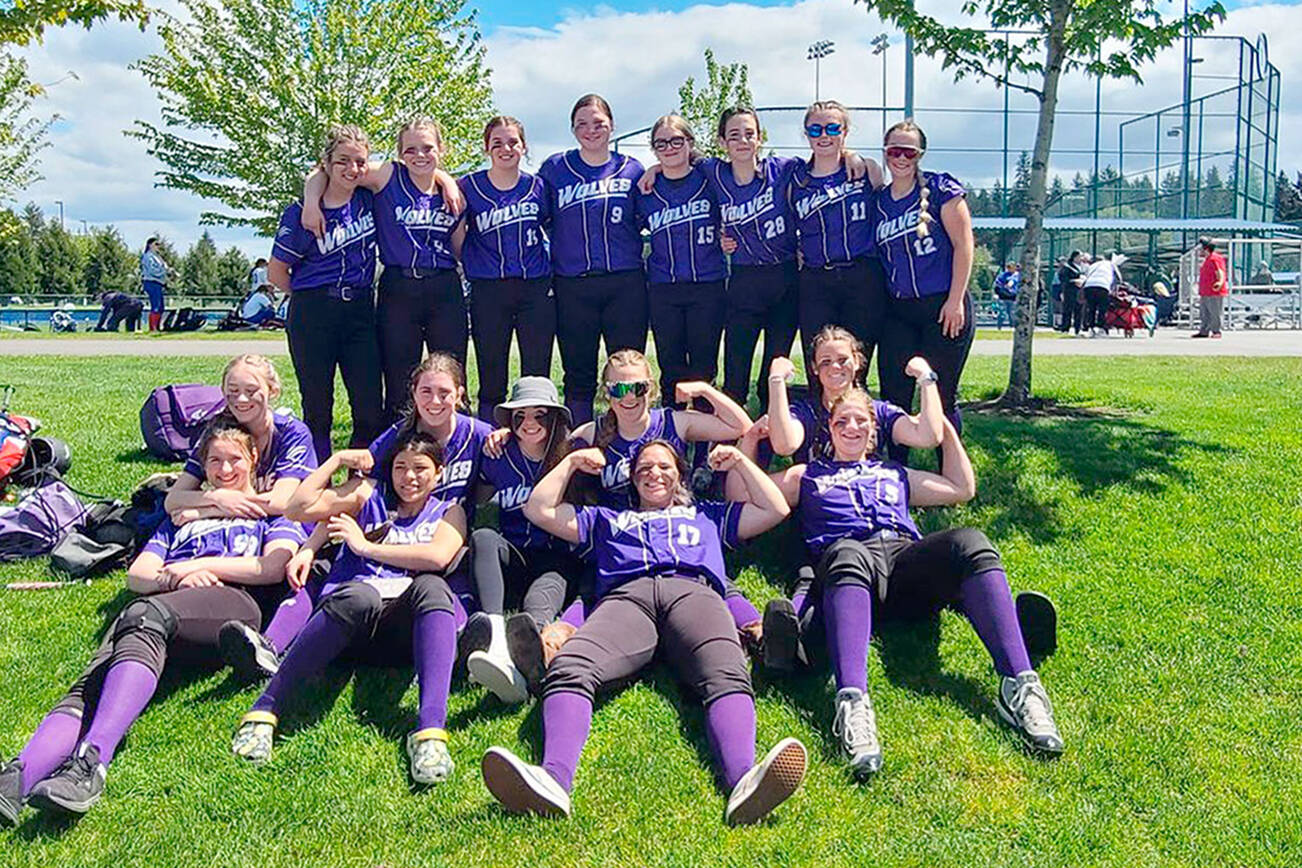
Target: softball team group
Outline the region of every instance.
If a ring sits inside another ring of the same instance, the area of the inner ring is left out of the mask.
[[[759,821],[797,790],[808,765],[805,746],[785,737],[758,759],[749,658],[774,675],[830,667],[836,684],[830,733],[858,777],[880,770],[884,758],[866,678],[873,618],[928,618],[945,606],[965,614],[993,659],[998,713],[1037,754],[1063,751],[1049,699],[1027,652],[1052,647],[1056,613],[1041,595],[1012,596],[1000,557],[981,531],[960,527],[922,536],[909,508],[960,503],[975,496],[975,479],[962,443],[954,397],[973,334],[967,282],[974,245],[963,188],[951,175],[920,171],[926,136],[907,120],[885,134],[885,168],[846,149],[850,119],[837,102],[816,102],[805,114],[809,159],[762,156],[763,134],[751,109],[725,111],[716,130],[727,159],[700,159],[684,119],[666,115],[651,130],[656,168],[609,150],[614,115],[602,97],[586,95],[570,115],[579,148],[547,158],[536,177],[519,169],[527,148],[521,122],[498,116],[484,128],[490,167],[455,181],[438,167],[443,145],[432,121],[407,123],[398,134],[399,161],[371,166],[365,136],[342,126],[276,234],[269,279],[290,293],[288,341],[300,389],[303,421],[275,407],[282,385],[269,359],[251,354],[232,359],[221,376],[228,409],[210,424],[166,500],[167,518],[127,572],[134,598],[118,616],[83,674],[46,717],[16,759],[0,767],[0,823],[16,823],[23,805],[84,814],[103,793],[107,769],[129,727],[149,703],[167,661],[228,664],[267,685],[234,731],[233,753],[254,763],[268,760],[288,701],[333,659],[415,666],[420,701],[406,748],[412,781],[432,786],[455,771],[445,718],[455,668],[510,705],[539,697],[544,730],[540,766],[497,746],[481,757],[485,786],[508,811],[566,816],[595,700],[660,658],[704,705],[706,730],[731,825]],[[757,608],[729,579],[723,554],[794,514],[806,546],[786,564],[794,594]],[[353,412],[352,449],[330,452],[334,370],[341,371]],[[473,338],[479,370],[478,418],[469,416],[463,362]],[[764,334],[759,420],[746,414],[753,355]],[[808,391],[788,392],[797,329],[809,376]],[[940,473],[906,467],[911,448],[938,448]],[[884,400],[870,399],[862,386],[875,350]],[[553,339],[561,349],[565,400],[549,378]],[[508,389],[508,352],[514,335],[524,374]],[[494,502],[497,522],[475,521],[477,504]],[[660,371],[643,355],[649,321]],[[712,386],[724,334],[723,390]],[[377,252],[384,265],[376,304],[372,287]],[[458,266],[470,283],[468,317]],[[775,454],[795,463],[769,473]]]

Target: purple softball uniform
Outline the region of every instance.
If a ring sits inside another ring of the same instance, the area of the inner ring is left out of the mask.
[[[369,190],[358,188],[348,203],[336,208],[321,207],[327,228],[323,239],[318,239],[301,224],[302,202],[292,203],[283,213],[273,245],[272,256],[290,267],[290,289],[295,292],[340,287],[370,289],[374,282],[376,263],[374,197]]]
[[[808,463],[800,485],[799,520],[806,543],[815,558],[834,541],[845,538],[865,540],[882,531],[917,540],[921,536],[909,513],[909,486],[907,469],[898,463],[873,459],[850,462],[816,459]]]
[[[637,194],[636,205],[639,223],[650,234],[650,252],[647,262],[648,283],[654,284],[708,282],[723,280],[728,273],[719,240],[719,211],[717,202],[704,170],[697,166],[681,179],[670,179],[659,172],[651,194]]]
[[[649,422],[646,431],[635,440],[627,440],[617,433],[613,441],[603,450],[607,462],[601,473],[599,503],[604,507],[616,509],[627,509],[637,507],[636,491],[631,484],[631,461],[634,454],[642,444],[659,438],[670,442],[679,454],[685,456],[687,452],[687,443],[676,430],[673,409],[653,408],[649,410]]]
[[[799,245],[805,268],[820,268],[844,264],[872,255],[874,248],[869,218],[870,201],[873,195],[868,178],[849,181],[844,166],[831,175],[820,177],[811,176],[808,165],[802,162],[795,169],[787,192],[799,235]]]
[[[721,595],[726,593],[728,583],[723,556],[723,545],[734,547],[738,542],[738,524],[743,504],[732,502],[703,502],[695,505],[674,506],[659,510],[616,510],[603,507],[581,507],[576,509],[580,545],[595,551],[597,573],[595,591],[598,599],[628,581],[647,576],[684,576],[703,580]]]
[[[543,462],[530,459],[522,451],[517,440],[513,436],[505,446],[500,457],[482,456],[480,468],[480,479],[495,490],[491,500],[499,506],[499,526],[502,537],[521,550],[570,551],[569,545],[528,521],[522,509],[532,493],[533,487],[543,474]]]
[[[443,450],[444,465],[441,478],[432,496],[461,505],[466,512],[468,520],[472,519],[474,510],[473,483],[478,476],[483,444],[494,429],[488,423],[456,412],[452,434]],[[392,425],[378,436],[368,447],[374,458],[374,465],[370,476],[380,480],[389,453],[393,448],[406,421],[402,420]],[[381,479],[382,484],[388,485],[391,480]]]
[[[637,224],[635,207],[636,183],[643,173],[643,166],[635,158],[615,153],[600,167],[588,166],[576,149],[549,157],[537,173],[547,185],[551,208],[550,242],[553,267],[557,276],[570,277],[586,274],[640,270],[642,266],[642,243]]]
[[[551,270],[547,239],[542,228],[550,217],[550,203],[545,184],[540,177],[521,172],[517,186],[505,192],[495,187],[485,170],[463,177],[458,183],[466,202],[467,231],[462,251],[463,268],[469,279],[529,279],[550,276]]]
[[[731,257],[732,264],[746,266],[769,265],[792,261],[795,257],[797,245],[796,225],[787,195],[792,173],[804,163],[800,158],[772,156],[760,160],[755,176],[749,184],[741,185],[736,182],[729,162],[709,157],[701,165],[718,200],[724,233],[735,240],[739,246]]]
[[[416,516],[401,517],[386,501],[388,485],[378,484],[355,519],[364,532],[371,532],[387,522],[392,522],[381,544],[424,544],[433,540],[437,526],[453,503],[438,498],[436,494],[431,494]],[[373,586],[386,600],[400,596],[412,582],[409,570],[361,557],[346,545],[342,545],[321,591],[322,595],[347,582],[362,581]]]
[[[872,207],[874,239],[887,271],[889,292],[896,298],[916,298],[947,293],[951,286],[953,245],[940,219],[941,207],[950,200],[967,195],[963,185],[950,174],[924,172],[923,177],[928,188],[928,210],[932,218],[927,236],[919,236],[916,230],[920,217],[920,194],[917,185],[904,199],[894,200],[888,187],[876,193]]]
[[[233,518],[204,518],[176,526],[170,518],[165,518],[154,534],[141,550],[159,555],[168,564],[208,557],[259,556],[265,544],[279,540],[288,540],[300,546],[308,537],[302,525],[280,517],[259,519]]]
[[[426,272],[442,269],[456,269],[449,238],[460,219],[446,209],[441,192],[425,193],[414,184],[406,165],[395,161],[390,180],[375,197],[375,218],[380,260],[384,266]]]
[[[790,403],[789,415],[802,425],[805,435],[801,445],[793,455],[793,463],[807,463],[811,456],[821,459],[830,455],[829,413],[821,404],[806,398]],[[887,444],[892,441],[891,433],[896,422],[907,415],[903,409],[889,402],[873,399],[872,404],[877,432],[875,453],[884,457]]]
[[[272,433],[270,446],[259,458],[255,474],[254,489],[259,492],[269,491],[278,479],[287,478],[300,480],[306,478],[318,465],[311,434],[307,426],[287,409],[281,408],[273,413]],[[202,482],[206,477],[196,451],[191,453],[183,468],[183,472]]]

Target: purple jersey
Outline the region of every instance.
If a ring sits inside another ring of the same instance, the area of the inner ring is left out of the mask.
[[[669,179],[662,173],[657,175],[652,193],[638,194],[636,204],[639,222],[650,233],[650,252],[647,262],[648,283],[655,284],[719,281],[726,277],[727,271],[718,236],[719,212],[717,201],[703,169],[697,165],[682,179]]]
[[[952,277],[953,245],[940,219],[941,206],[954,198],[967,195],[964,187],[950,174],[925,172],[923,176],[928,187],[928,210],[932,218],[927,236],[919,236],[916,230],[920,217],[920,199],[918,186],[902,199],[893,199],[889,186],[878,192],[873,203],[874,238],[887,273],[889,291],[895,298],[915,298],[945,293],[950,290]]]
[[[325,238],[318,239],[301,224],[302,202],[292,203],[283,213],[273,245],[272,257],[289,266],[291,291],[303,291],[339,287],[369,289],[373,286],[376,267],[374,197],[369,190],[358,188],[347,204],[336,208],[321,207],[326,226]]]
[[[569,545],[526,520],[523,509],[532,492],[533,487],[543,474],[543,462],[530,459],[523,453],[517,440],[513,436],[507,443],[500,457],[482,456],[480,468],[480,479],[495,490],[491,501],[499,505],[499,525],[502,535],[506,540],[522,550],[547,549],[557,551],[569,551]]]
[[[628,581],[647,576],[686,576],[706,580],[721,596],[726,592],[728,583],[723,556],[723,545],[734,546],[738,543],[738,522],[744,504],[735,502],[703,502],[695,505],[674,506],[659,510],[616,510],[603,507],[581,507],[576,509],[580,545],[595,551],[597,573],[595,590],[598,599]]]
[[[441,477],[432,495],[440,499],[460,504],[466,512],[468,520],[472,519],[474,510],[473,483],[478,476],[483,443],[494,428],[484,421],[455,413],[453,432],[443,450],[444,465]],[[374,458],[374,465],[370,475],[378,480],[384,471],[384,466],[402,428],[407,422],[403,420],[396,423],[380,434],[368,447]],[[390,479],[382,479],[383,484],[390,484]]]
[[[208,557],[260,556],[265,544],[279,540],[289,541],[299,546],[307,539],[303,526],[280,517],[259,519],[235,518],[210,518],[200,519],[176,526],[170,518],[165,518],[154,534],[141,550],[159,555],[168,564]]]
[[[804,440],[793,456],[793,463],[807,463],[812,455],[818,458],[827,458],[831,456],[831,449],[828,411],[820,404],[806,398],[790,403],[789,414],[804,428]],[[901,408],[889,402],[872,399],[872,405],[877,430],[875,454],[884,455],[888,443],[893,441],[891,436],[895,422],[907,415]]]
[[[817,557],[831,543],[844,538],[863,540],[884,531],[916,539],[922,537],[909,514],[909,486],[907,469],[898,463],[873,459],[850,462],[816,459],[808,464],[800,484],[799,517],[803,535],[812,554]]]
[[[431,494],[415,516],[402,517],[386,501],[386,485],[378,484],[355,519],[364,532],[371,532],[387,522],[391,524],[381,544],[421,544],[432,542],[438,524],[453,504]],[[363,558],[355,553],[345,544],[340,547],[340,551],[333,563],[323,589],[323,594],[346,582],[360,580],[372,585],[387,600],[402,594],[411,583],[410,573],[407,569]]]
[[[300,480],[306,478],[318,465],[310,431],[304,423],[293,416],[289,410],[282,408],[273,413],[271,444],[259,457],[253,485],[256,492],[268,492],[279,479],[287,478]],[[207,478],[196,451],[186,461],[182,471],[202,482]]]
[[[736,241],[738,246],[730,258],[735,265],[753,266],[783,263],[794,259],[797,245],[796,229],[787,195],[792,173],[803,162],[798,157],[769,156],[760,161],[755,176],[749,184],[741,185],[736,183],[730,163],[713,158],[706,159],[702,165],[719,202],[724,233]]]
[[[603,451],[607,462],[601,473],[599,502],[602,506],[615,509],[636,508],[638,501],[636,492],[630,481],[632,457],[642,444],[659,438],[670,442],[680,455],[686,455],[687,443],[676,430],[673,410],[665,408],[651,408],[647,428],[642,435],[632,440],[627,440],[617,433],[614,439]]]
[[[854,181],[848,180],[844,166],[830,176],[812,177],[807,165],[801,163],[794,172],[787,193],[795,216],[804,268],[817,268],[850,262],[873,254],[874,249],[868,216],[872,189],[866,177]]]
[[[550,217],[550,201],[542,178],[521,172],[517,185],[511,190],[503,191],[494,186],[486,170],[463,177],[458,183],[466,202],[467,231],[462,252],[462,263],[467,277],[473,280],[517,278],[528,279],[550,276],[551,266],[542,226]]]
[[[406,166],[396,161],[389,181],[375,197],[375,215],[380,261],[387,267],[425,271],[456,268],[456,261],[452,253],[449,238],[460,219],[447,210],[441,192],[425,193],[415,185]]]
[[[642,242],[637,226],[635,209],[636,183],[643,173],[643,167],[635,158],[615,153],[600,167],[588,166],[576,149],[549,157],[540,168],[539,175],[547,184],[551,207],[550,241],[553,266],[557,275],[568,277],[584,274],[640,270],[642,266]]]

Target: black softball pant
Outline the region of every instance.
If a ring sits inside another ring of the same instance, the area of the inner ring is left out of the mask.
[[[406,277],[399,268],[386,267],[381,275],[377,316],[380,354],[385,386],[385,418],[389,424],[396,421],[409,399],[409,376],[422,359],[422,346],[432,352],[446,352],[465,365],[468,340],[467,312],[460,277],[454,269],[440,269],[418,277]]]
[[[752,694],[749,672],[733,620],[720,596],[714,590],[691,579],[672,577],[644,578],[631,581],[606,594],[576,633],[565,643],[548,668],[543,694],[576,693],[591,699],[601,689],[627,681],[647,666],[658,653],[677,675],[706,704],[732,693]]]
[[[799,273],[798,316],[807,371],[813,372],[811,349],[812,340],[823,326],[831,324],[847,328],[863,345],[866,362],[870,364],[882,331],[887,298],[885,273],[880,261],[876,257],[855,260],[843,267],[829,268],[802,268]]]
[[[304,422],[311,432],[318,461],[323,463],[332,453],[330,437],[333,421],[335,367],[341,372],[352,414],[353,426],[350,446],[366,447],[384,428],[380,358],[376,340],[375,315],[371,290],[367,287],[347,302],[322,289],[292,292],[286,327],[289,348],[299,386]]]
[[[603,338],[608,355],[622,348],[645,352],[648,320],[646,283],[642,270],[608,273],[597,273],[571,277],[554,276],[557,311],[557,337],[564,371],[563,378],[565,404],[571,409],[574,427],[592,420],[592,403],[597,391],[598,349]]]
[[[928,534],[918,541],[904,536],[877,536],[865,541],[841,539],[826,548],[815,567],[816,584],[821,588],[845,584],[860,584],[871,591],[887,617],[920,618],[961,603],[960,585],[972,576],[1002,567],[1000,556],[984,533],[976,529],[959,527]]]
[[[666,406],[676,405],[674,390],[678,382],[702,381],[712,383],[717,375],[719,350],[727,302],[724,281],[652,284],[648,287],[648,305],[657,358],[660,367],[662,403]]]
[[[519,345],[522,375],[550,377],[553,344],[556,332],[556,301],[549,276],[527,280],[515,278],[493,280],[472,280],[471,285],[471,325],[476,355],[479,382],[478,411],[480,418],[493,422],[493,408],[506,399],[511,338],[513,330]]]
[[[938,320],[948,294],[941,293],[916,299],[889,298],[879,361],[879,376],[882,398],[912,413],[915,382],[905,371],[908,360],[915,355],[926,359],[938,377],[937,384],[943,409],[957,430],[961,432],[961,419],[956,408],[958,388],[975,333],[975,319],[970,292],[964,295],[965,324],[957,337],[950,338],[945,335]],[[907,462],[909,450],[892,442],[888,449],[893,460]]]
[[[477,528],[471,535],[472,569],[481,611],[490,614],[501,614],[508,609],[518,609],[531,616],[540,628],[554,621],[567,604],[577,596],[585,566],[579,558],[570,552],[539,549],[519,549],[493,528]]]
[[[756,388],[762,408],[767,406],[768,391],[765,385],[770,364],[775,357],[789,355],[797,328],[798,271],[793,262],[759,266],[733,266],[728,283],[724,364],[724,392],[745,408],[747,403],[754,352],[762,331],[764,335],[763,357]]]
[[[108,670],[120,662],[132,661],[146,666],[157,676],[161,675],[169,659],[191,664],[220,665],[218,634],[223,623],[234,619],[258,631],[287,591],[287,585],[276,585],[245,588],[226,585],[203,588],[185,588],[165,593],[138,597],[129,602],[115,620],[83,673],[52,710],[89,721]]]
[[[1065,283],[1062,287],[1062,296],[1061,300],[1062,306],[1059,330],[1065,332],[1072,330],[1079,332],[1082,327],[1082,309],[1081,296],[1084,292],[1080,287]]]
[[[1101,287],[1088,286],[1084,288],[1086,310],[1084,316],[1084,328],[1096,328],[1106,329],[1105,316],[1108,306],[1110,294],[1108,289]]]

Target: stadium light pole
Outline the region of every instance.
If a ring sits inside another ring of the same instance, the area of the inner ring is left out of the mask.
[[[882,59],[882,109],[881,113],[882,123],[882,132],[884,137],[886,129],[887,97],[887,62],[886,51],[889,45],[889,37],[886,33],[882,33],[872,39],[870,43],[873,47],[872,55],[881,55]]]
[[[65,228],[64,225],[64,202],[61,200],[54,200],[59,209],[59,217],[61,230]]]
[[[815,64],[816,75],[815,84],[815,101],[820,100],[820,70],[821,60],[834,52],[834,42],[829,40],[820,40],[808,46],[807,60],[812,60]]]

